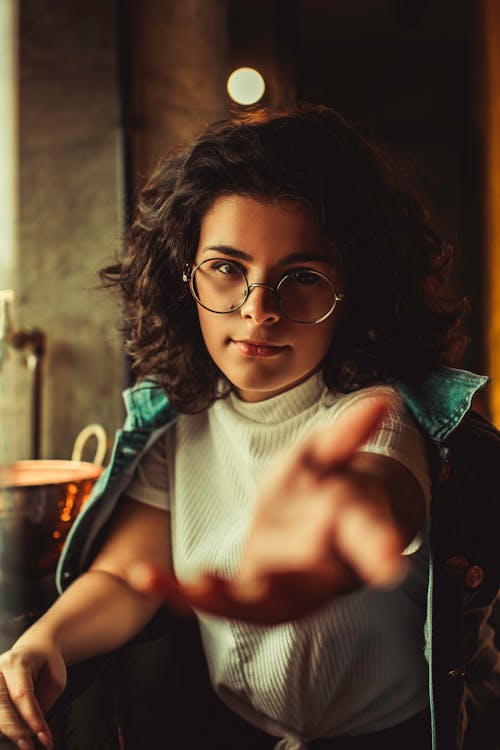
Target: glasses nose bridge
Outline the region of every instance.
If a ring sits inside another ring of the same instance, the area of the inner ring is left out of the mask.
[[[276,289],[276,286],[259,282],[248,283],[247,281],[247,298],[253,288],[257,287],[261,287],[269,290],[274,293],[275,293]]]
[[[270,291],[272,295],[272,302],[270,306],[270,299],[266,302],[260,299],[257,303],[257,307],[255,307],[255,303],[251,304],[252,312],[248,314],[253,315],[251,317],[264,315],[266,318],[273,319],[280,317],[281,313],[276,296],[276,287],[262,282],[247,283],[247,287],[245,299],[241,307],[243,312],[246,308],[249,313],[249,309],[246,307],[249,301],[251,291],[255,288],[262,288]]]
[[[251,292],[254,288],[261,288],[269,290],[271,292],[274,306],[278,305],[278,300],[276,292],[277,285],[265,284],[267,283],[259,282],[248,283],[247,279],[247,287],[245,299],[245,304],[248,300]]]

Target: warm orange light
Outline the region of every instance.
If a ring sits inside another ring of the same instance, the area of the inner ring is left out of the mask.
[[[68,522],[72,520],[72,511],[75,501],[75,497],[78,492],[78,486],[73,483],[68,483],[66,491],[66,495],[65,502],[64,506],[60,510],[60,520],[63,522]]]
[[[488,325],[487,332],[488,373],[492,379],[490,394],[491,417],[497,427],[500,427],[500,234],[500,45],[499,41],[500,23],[500,8],[497,0],[484,0],[480,5],[482,12],[483,53],[484,57],[483,66],[484,71],[483,80],[485,87],[486,139],[485,137],[486,150],[484,159],[486,180],[485,187],[486,223],[486,260],[487,276],[486,303]]]

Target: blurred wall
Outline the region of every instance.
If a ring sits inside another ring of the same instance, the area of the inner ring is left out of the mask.
[[[141,187],[159,158],[171,149],[186,141],[206,125],[227,115],[227,99],[226,90],[228,33],[226,0],[132,0],[122,4],[121,18],[125,34],[125,61],[124,102],[130,173],[129,186],[132,196]]]
[[[87,422],[100,422],[111,436],[124,417],[120,392],[129,381],[129,368],[122,351],[116,300],[96,290],[98,269],[110,261],[120,247],[127,208],[158,158],[210,122],[226,115],[225,79],[227,34],[225,1],[103,0],[19,0],[19,132],[20,216],[14,315],[15,328],[37,326],[47,334],[47,350],[43,368],[42,410],[42,457],[69,458],[75,437]],[[9,361],[9,373],[17,385],[11,408],[10,452],[14,458],[30,457],[31,374],[15,351]]]
[[[47,351],[44,365],[42,457],[69,458],[74,437],[87,422],[100,421],[110,433],[123,420],[120,392],[124,379],[124,366],[114,307],[96,288],[98,268],[109,259],[119,244],[122,222],[122,171],[120,110],[117,77],[115,4],[113,0],[68,0],[59,3],[48,0],[21,0],[19,7],[19,61],[20,69],[19,142],[20,208],[18,274],[15,283],[16,301],[14,311],[16,326],[39,326],[47,335]],[[25,377],[18,390],[16,429],[17,457],[29,457],[30,386]]]
[[[0,3],[0,107],[2,114],[2,123],[0,129],[0,289],[6,289],[12,282],[12,276],[16,261],[17,237],[17,72],[17,16],[16,7],[13,2]]]
[[[10,368],[10,353],[7,343],[11,294],[11,288],[14,280],[17,254],[17,67],[17,16],[16,7],[13,2],[0,3],[0,110],[2,114],[2,123],[0,129],[0,464],[10,458],[14,415],[11,408],[13,387],[13,381],[8,375]]]

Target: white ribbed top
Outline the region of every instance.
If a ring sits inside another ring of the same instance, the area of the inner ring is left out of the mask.
[[[316,613],[299,621],[271,627],[256,626],[198,614],[213,686],[228,705],[257,726],[282,739],[279,750],[299,750],[311,738],[377,731],[407,719],[427,704],[427,670],[423,652],[428,546],[426,540],[411,557],[411,573],[401,586],[391,591],[376,591],[366,587],[332,601]],[[362,449],[393,457],[409,468],[421,484],[428,499],[430,490],[425,445],[399,396],[388,386],[378,386],[346,395],[332,396],[324,386],[318,373],[288,392],[258,403],[246,403],[231,394],[200,415],[182,415],[164,439],[160,440],[143,460],[127,493],[138,500],[171,510],[173,558],[176,573],[180,579],[195,576],[200,570],[211,570],[230,578],[238,564],[254,504],[256,485],[263,468],[281,451],[311,428],[328,420],[333,424],[345,410],[362,399],[387,394],[394,405],[377,433]]]

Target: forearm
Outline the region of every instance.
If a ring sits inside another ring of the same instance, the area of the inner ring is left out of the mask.
[[[124,644],[146,625],[159,607],[159,603],[146,597],[131,589],[125,581],[117,576],[102,570],[93,569],[76,580],[39,620],[21,636],[13,647],[50,641],[55,644],[60,651],[65,661],[69,665],[113,650]]]

